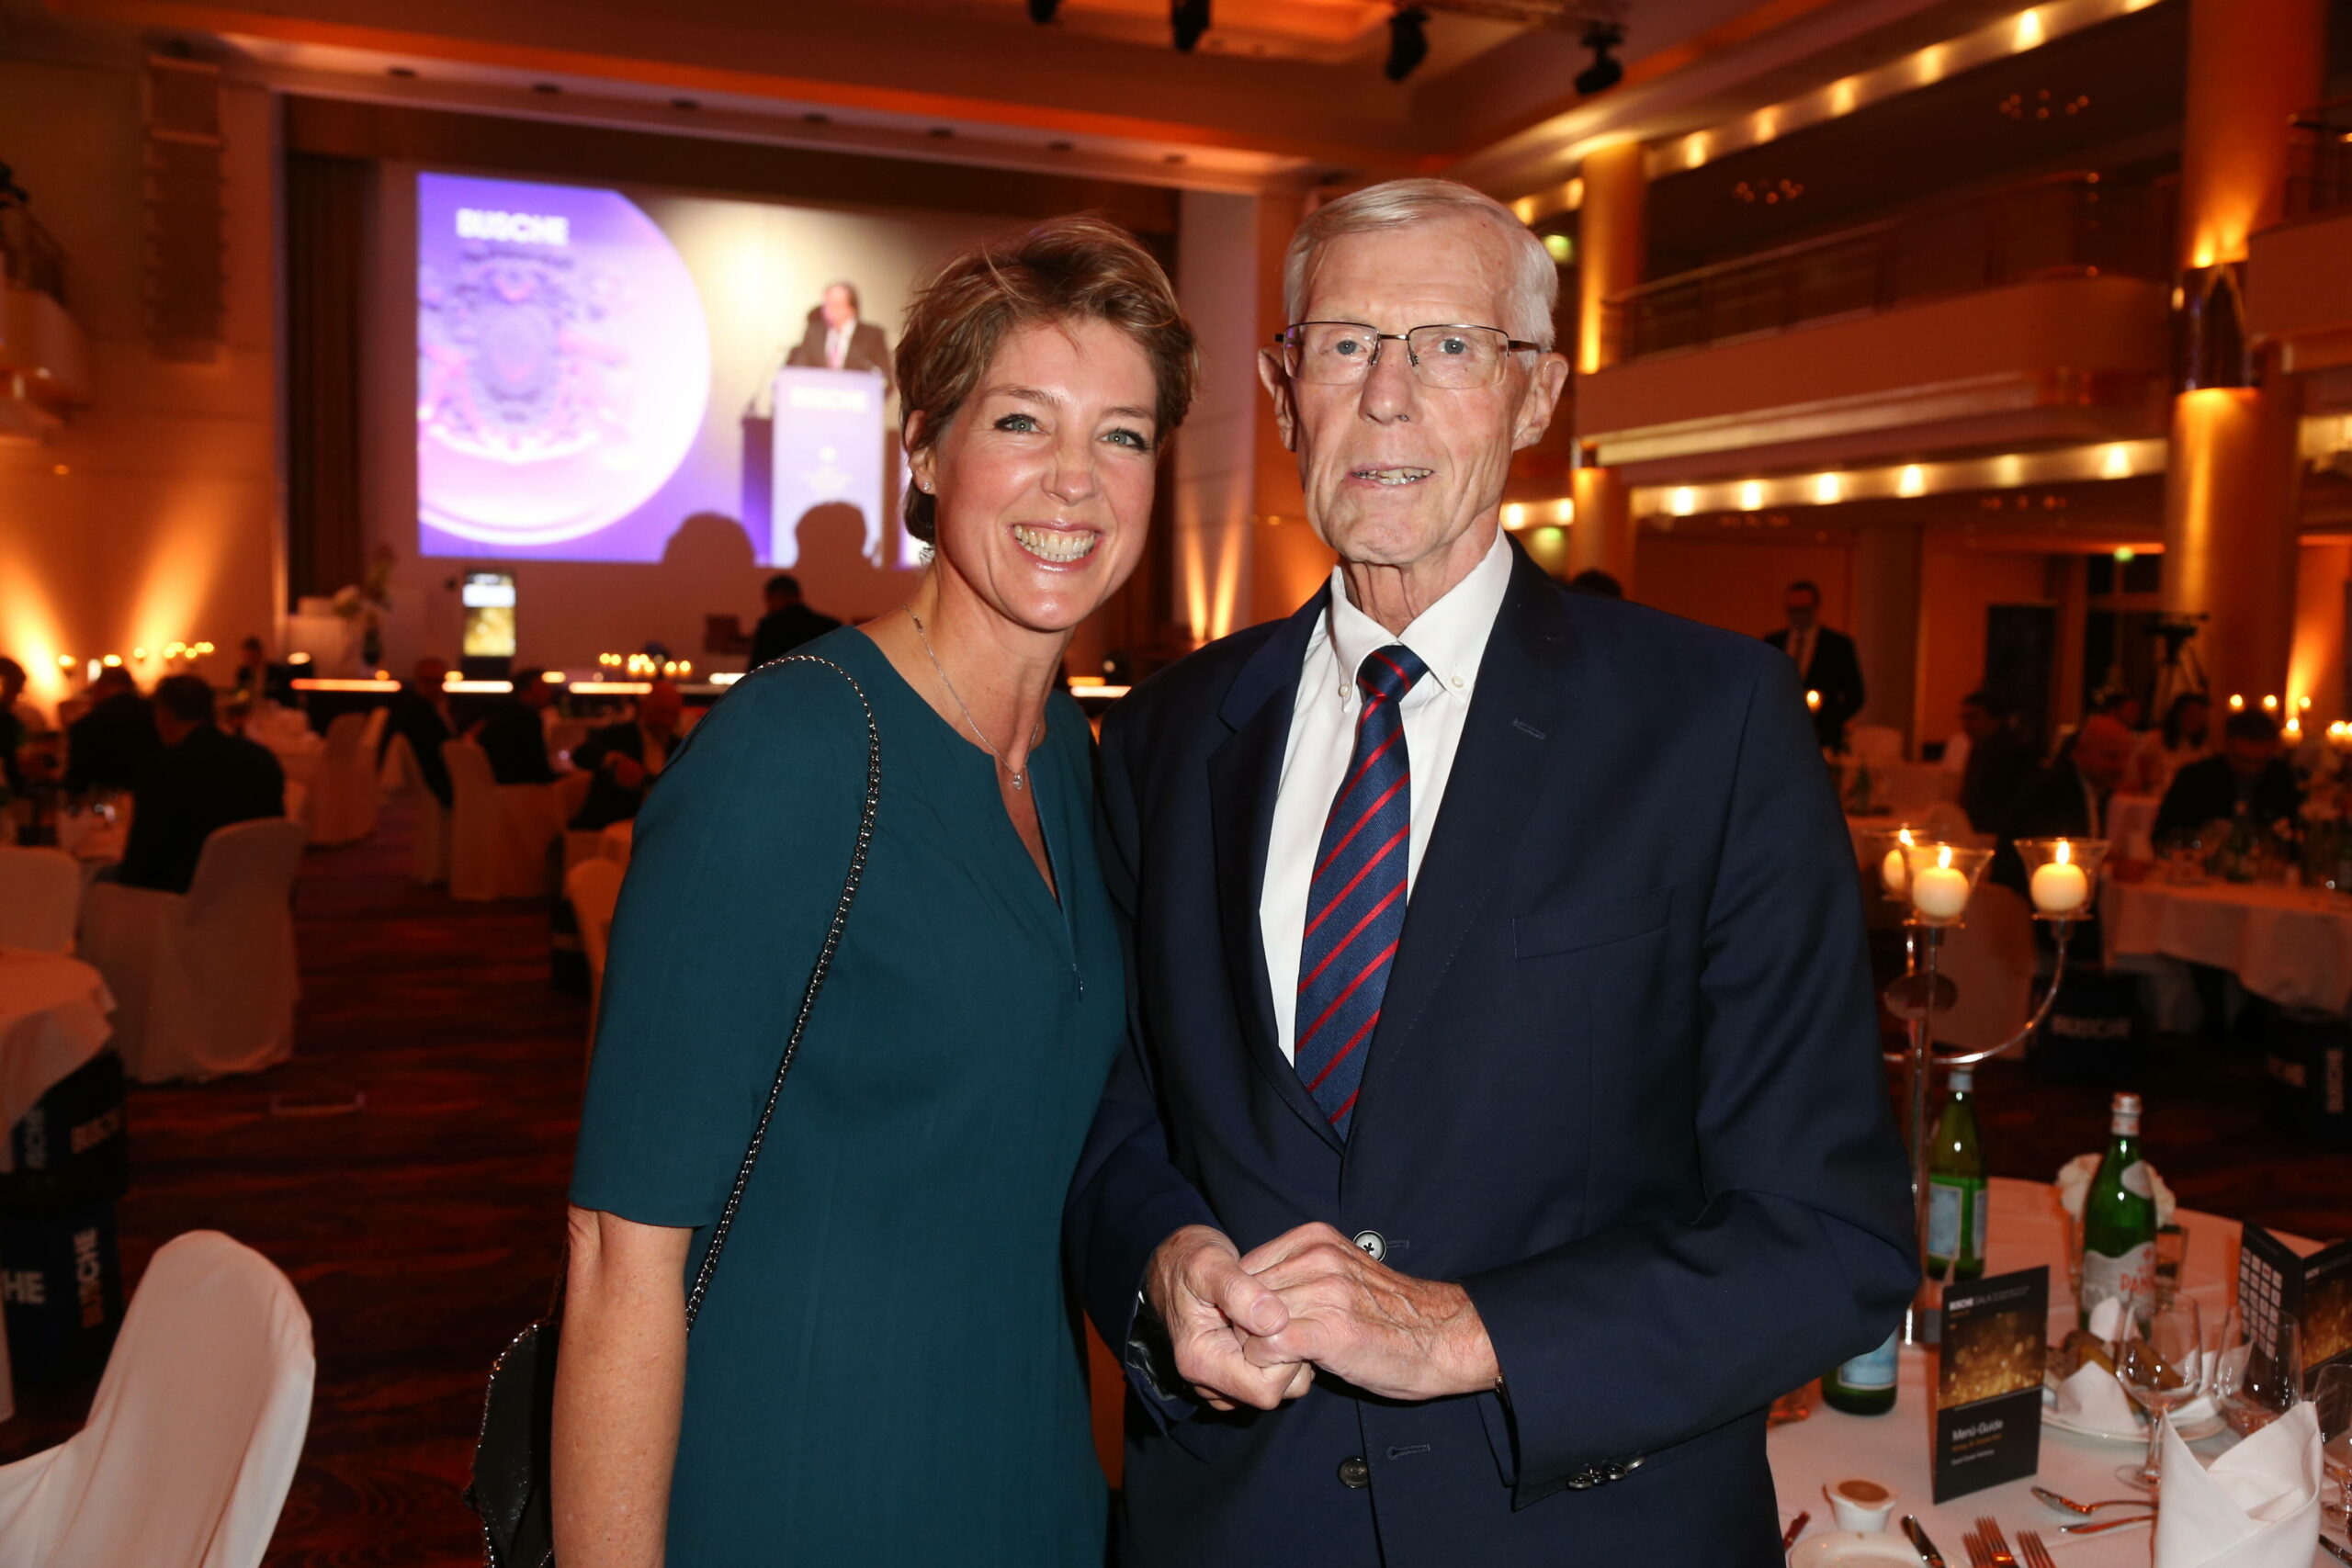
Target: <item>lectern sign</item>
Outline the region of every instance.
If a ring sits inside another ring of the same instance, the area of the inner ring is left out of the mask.
[[[880,558],[885,487],[884,381],[877,372],[788,367],[776,372],[774,384],[773,468],[768,561],[790,569],[811,548],[837,562],[852,549],[874,562]]]

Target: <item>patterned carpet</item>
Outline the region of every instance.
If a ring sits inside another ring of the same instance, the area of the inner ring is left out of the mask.
[[[268,1561],[284,1568],[392,1568],[480,1562],[471,1519],[459,1504],[486,1366],[508,1337],[544,1304],[560,1256],[562,1200],[584,1055],[585,1003],[549,986],[545,909],[534,904],[463,905],[407,880],[404,825],[394,817],[368,845],[311,852],[296,900],[304,984],[295,1058],[258,1077],[132,1092],[132,1190],[119,1210],[126,1269],[133,1283],[160,1242],[188,1228],[218,1227],[258,1248],[289,1272],[312,1315],[321,1365],[308,1446]],[[2212,1043],[2173,1040],[2153,1051],[2144,1078],[2151,1156],[2188,1203],[2323,1237],[2352,1235],[2352,1154],[2310,1155],[2262,1128],[2256,1064]],[[1996,1173],[2046,1179],[2070,1156],[2104,1145],[2106,1089],[2041,1084],[2023,1067],[1996,1064],[1980,1083],[1987,1155]],[[0,1461],[58,1441],[79,1426],[90,1394],[89,1386],[34,1401],[0,1429]]]

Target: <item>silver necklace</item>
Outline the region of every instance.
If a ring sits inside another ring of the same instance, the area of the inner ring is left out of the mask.
[[[928,657],[944,685],[978,741],[999,766],[1005,768],[1015,790],[1026,791],[1025,770],[1011,766],[990,742],[955,687],[937,658],[920,617],[908,604],[902,606],[915,628]],[[1032,737],[1033,750],[1042,734],[1041,718]]]

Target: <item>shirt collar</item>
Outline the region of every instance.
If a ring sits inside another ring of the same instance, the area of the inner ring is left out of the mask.
[[[1377,649],[1402,641],[1430,670],[1433,686],[1466,706],[1471,699],[1483,651],[1508,591],[1512,568],[1511,548],[1499,529],[1488,551],[1464,577],[1398,634],[1392,633],[1349,601],[1341,570],[1335,566],[1330,580],[1329,609],[1321,629],[1341,668],[1340,696],[1351,705],[1359,695],[1354,678],[1364,659]]]

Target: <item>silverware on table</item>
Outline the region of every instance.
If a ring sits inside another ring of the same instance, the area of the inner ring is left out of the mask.
[[[2319,1545],[2338,1561],[2352,1565],[2352,1551],[2323,1535],[2319,1539]]]
[[[2089,1515],[2104,1508],[2119,1506],[2146,1507],[2154,1505],[2148,1497],[2135,1497],[2080,1502],[2064,1496],[2047,1488],[2037,1485],[2030,1488],[2033,1495],[2047,1505],[2056,1509],[2079,1515]]]
[[[2156,1515],[2152,1511],[2147,1514],[2123,1518],[2083,1522],[2059,1527],[2059,1534],[2091,1534],[2117,1529],[2153,1524]]]
[[[1925,1532],[1915,1515],[1905,1515],[1902,1520],[1902,1529],[1920,1556],[1924,1568],[1949,1568],[1946,1561]]]
[[[1810,1520],[1810,1511],[1801,1510],[1785,1529],[1782,1542],[1784,1554],[1793,1546]]]
[[[2054,1560],[2049,1549],[2037,1531],[2030,1529],[2021,1529],[2018,1540],[2019,1547],[2023,1554],[2026,1568],[2057,1568]]]
[[[1987,1549],[1993,1568],[2018,1568],[2017,1561],[2010,1551],[2006,1537],[1996,1520],[1990,1517],[1979,1517],[1976,1521],[1977,1534]]]
[[[1962,1539],[1962,1549],[1967,1557],[1970,1568],[1993,1568],[1991,1552],[1973,1530],[1963,1531]]]

